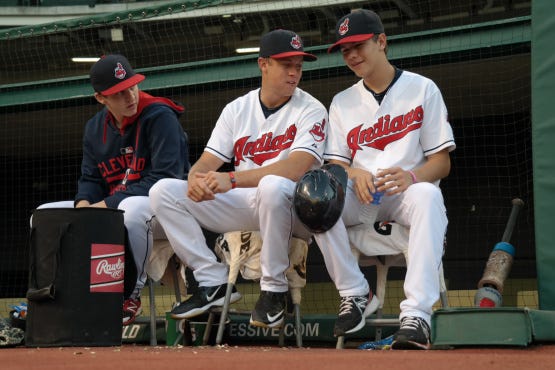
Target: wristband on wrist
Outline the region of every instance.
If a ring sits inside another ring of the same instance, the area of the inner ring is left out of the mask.
[[[237,185],[234,172],[228,172],[230,178],[231,186],[232,189],[235,189]]]
[[[409,170],[408,172],[410,175],[412,179],[413,184],[418,182],[418,181],[415,174],[412,170]]]

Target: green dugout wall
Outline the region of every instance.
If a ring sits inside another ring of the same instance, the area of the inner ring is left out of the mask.
[[[539,307],[543,310],[555,310],[555,228],[553,222],[555,207],[555,145],[555,116],[552,108],[555,97],[555,53],[553,53],[553,40],[555,36],[555,20],[554,5],[551,0],[534,0],[532,9],[532,129],[535,211],[536,259],[539,300]]]

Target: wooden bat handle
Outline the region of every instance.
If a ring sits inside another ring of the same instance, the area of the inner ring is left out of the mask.
[[[512,209],[506,226],[501,241],[506,242],[510,242],[513,230],[520,211],[524,205],[524,202],[520,198],[516,198],[512,200]]]

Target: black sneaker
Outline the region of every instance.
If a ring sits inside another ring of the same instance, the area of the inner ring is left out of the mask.
[[[261,291],[259,298],[251,315],[250,320],[250,324],[254,326],[271,328],[275,327],[279,327],[283,325],[286,311],[286,300],[287,292],[282,293],[266,291]]]
[[[334,330],[334,336],[341,336],[358,331],[364,327],[366,318],[377,310],[379,305],[379,300],[370,292],[369,296],[357,296],[341,297],[341,300],[338,317],[335,323]]]
[[[392,349],[430,349],[430,327],[424,319],[417,317],[405,317],[401,319],[400,329],[394,334],[392,345]]]
[[[171,311],[171,317],[175,319],[186,319],[200,315],[206,312],[210,308],[214,306],[223,306],[227,287],[227,283],[222,285],[210,287],[199,287],[198,291],[193,294],[190,298],[182,302]],[[233,285],[232,295],[231,293],[230,303],[233,303],[241,299],[241,295]]]

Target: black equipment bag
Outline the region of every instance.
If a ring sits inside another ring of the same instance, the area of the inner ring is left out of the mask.
[[[28,308],[25,338],[25,346],[117,346],[121,345],[125,252],[125,229],[123,221],[123,211],[112,209],[86,207],[88,208],[47,208],[34,210],[30,238]]]

